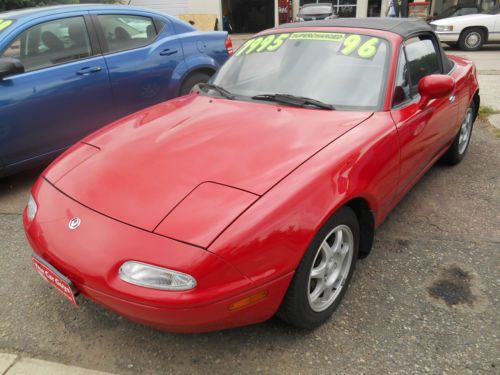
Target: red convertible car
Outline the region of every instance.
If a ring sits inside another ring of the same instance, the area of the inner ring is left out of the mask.
[[[34,187],[23,218],[26,232],[34,251],[32,262],[37,271],[75,305],[80,294],[129,318],[165,330],[179,332],[203,332],[265,321],[274,315],[297,327],[312,329],[329,319],[345,293],[358,258],[369,254],[375,230],[401,198],[438,159],[453,165],[461,161],[466,152],[480,102],[475,68],[470,61],[445,55],[432,29],[421,21],[394,19],[340,19],[286,25],[262,32],[244,44],[209,83],[200,85],[198,92],[145,109],[110,125],[79,142],[45,170]]]

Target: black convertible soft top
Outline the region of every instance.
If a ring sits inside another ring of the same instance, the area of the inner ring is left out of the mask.
[[[291,23],[278,26],[278,29],[302,27],[345,27],[360,28],[373,29],[391,32],[401,35],[404,39],[418,32],[432,31],[432,28],[425,22],[418,19],[398,18],[392,18],[388,17],[380,18],[373,18],[341,18],[329,20],[309,21],[298,23]]]
[[[291,23],[280,25],[274,29],[280,29],[308,27],[341,27],[352,28],[371,29],[391,32],[399,35],[405,39],[417,33],[424,32],[429,32],[434,33],[431,27],[425,22],[418,19],[398,18],[393,18],[387,17],[381,18],[341,18],[329,20],[309,21],[297,23]],[[442,62],[444,73],[450,72],[454,64],[444,52],[438,39],[436,38],[437,44],[441,54]]]

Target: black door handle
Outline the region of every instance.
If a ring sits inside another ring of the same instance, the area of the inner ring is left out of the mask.
[[[160,52],[161,57],[162,56],[169,56],[177,53],[179,51],[176,49],[166,49]]]
[[[96,67],[86,67],[79,70],[76,74],[79,75],[85,75],[98,72],[102,70],[103,69],[99,66],[94,66]]]

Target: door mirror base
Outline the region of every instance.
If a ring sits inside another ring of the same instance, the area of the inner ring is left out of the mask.
[[[426,76],[421,79],[418,86],[418,90],[421,96],[419,104],[420,109],[424,108],[430,100],[439,98],[447,96],[452,94],[455,88],[455,83],[454,79],[450,76],[446,75],[435,74]]]

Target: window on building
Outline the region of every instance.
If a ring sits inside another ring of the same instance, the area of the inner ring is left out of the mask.
[[[379,17],[382,15],[382,11],[381,7],[382,5],[382,1],[380,0],[368,0],[367,16],[370,17]]]
[[[356,17],[357,0],[332,0],[331,2],[335,10],[335,14],[341,17]],[[307,4],[316,3],[330,3],[330,1],[320,0],[300,0],[300,6]]]
[[[151,43],[157,37],[157,31],[152,18],[132,15],[99,15],[98,18],[104,34],[108,52],[115,52],[137,48],[145,46]]]
[[[88,34],[83,17],[73,17],[69,18],[52,21],[33,26],[22,33],[4,50],[2,56],[15,58],[20,60],[24,66],[25,71],[31,71],[77,60],[88,57],[92,55]]]
[[[338,0],[333,2],[334,6],[335,7],[337,12],[335,13],[340,17],[356,17],[356,12],[357,0]]]

